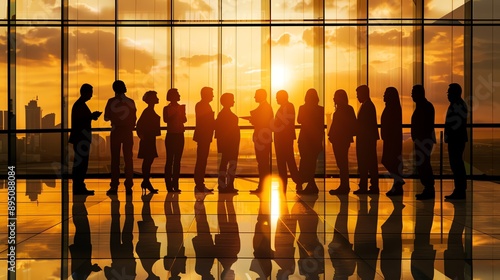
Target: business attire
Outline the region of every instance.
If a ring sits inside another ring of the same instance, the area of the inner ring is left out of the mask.
[[[197,144],[197,152],[194,173],[195,190],[200,191],[210,191],[212,190],[205,187],[204,180],[209,152],[214,132],[215,126],[214,112],[208,102],[200,101],[195,105],[196,125],[194,132],[193,139]]]
[[[184,130],[185,132],[184,124],[187,120],[185,110],[185,106],[175,103],[171,103],[163,108],[163,119],[166,124],[167,122],[167,132],[165,140],[166,152],[167,157],[165,167],[165,180],[167,191],[175,192],[179,192],[180,164],[183,152],[184,144]]]
[[[282,190],[286,192],[288,176],[287,171],[287,166],[290,173],[290,175],[293,181],[298,184],[300,182],[298,169],[295,161],[294,152],[294,140],[296,139],[295,128],[295,113],[294,104],[287,102],[281,105],[276,114],[274,121],[274,140],[278,172],[281,182]]]
[[[253,139],[255,153],[256,157],[259,176],[259,181],[257,189],[253,192],[260,192],[262,189],[264,181],[267,177],[271,175],[271,160],[272,126],[274,115],[271,105],[267,102],[261,102],[257,108],[251,111],[250,121],[254,128]]]
[[[218,180],[218,186],[219,192],[238,192],[234,187],[234,182],[239,151],[240,137],[240,129],[238,125],[238,117],[231,111],[229,107],[224,107],[219,113],[215,122],[215,137],[217,140],[217,146],[218,154],[220,154],[220,160]]]

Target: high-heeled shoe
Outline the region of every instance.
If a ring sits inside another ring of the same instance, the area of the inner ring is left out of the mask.
[[[149,181],[144,181],[141,183],[141,187],[144,194],[146,193],[146,189],[147,190],[151,193],[158,193],[158,189],[154,189],[152,185]]]

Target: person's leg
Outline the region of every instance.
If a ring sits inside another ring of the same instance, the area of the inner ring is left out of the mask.
[[[180,176],[181,160],[183,152],[184,144],[184,134],[182,133],[178,133],[180,134],[175,134],[175,138],[174,145],[175,146],[173,158],[172,178],[172,182],[174,190],[179,190],[179,180]]]
[[[121,141],[120,136],[117,132],[116,130],[112,130],[110,136],[110,141],[111,163],[111,177],[110,190],[114,190],[115,193],[117,189],[119,184],[120,170],[120,159]]]
[[[467,185],[466,172],[465,165],[463,159],[463,155],[465,147],[465,142],[449,142],[448,145],[448,153],[450,166],[453,174],[454,180],[454,189],[452,194],[444,197],[447,199],[465,199],[466,195],[466,189]]]
[[[125,131],[123,134],[123,155],[125,166],[125,176],[126,178],[124,184],[127,190],[131,190],[131,189],[133,185],[133,132],[131,131]]]
[[[166,185],[167,191],[172,191],[173,189],[172,179],[173,163],[173,159],[175,151],[175,146],[174,146],[172,133],[167,133],[165,141],[166,151],[166,162],[164,170],[165,181]]]
[[[207,163],[209,152],[210,142],[198,142],[197,145],[197,153],[195,166],[194,173],[194,181],[196,186],[200,186],[200,187],[204,186],[204,179],[206,171]]]
[[[74,154],[74,158],[72,170],[73,184],[73,193],[77,193],[82,191],[86,191],[86,187],[84,181],[88,169],[88,165],[90,149],[90,141],[84,140],[73,145]]]
[[[282,143],[276,142],[275,143],[276,158],[278,173],[280,180],[281,189],[285,192],[286,192],[287,186],[287,180],[288,176],[287,172],[285,155],[285,151],[283,146]]]
[[[364,192],[366,192],[368,187],[368,169],[366,161],[367,154],[366,149],[365,143],[357,140],[356,145],[356,150],[358,166],[358,170],[360,178],[359,181],[359,191]]]
[[[351,143],[347,142],[345,143],[332,143],[332,146],[337,166],[339,169],[340,184],[338,188],[330,190],[330,194],[334,195],[337,194],[346,194],[350,191],[349,176],[348,152]]]
[[[416,165],[420,180],[424,187],[423,193],[415,195],[418,200],[427,199],[433,199],[435,196],[434,181],[434,177],[430,160],[433,144],[429,142],[430,143],[425,143],[426,145],[420,143],[415,145],[416,161]]]
[[[219,168],[218,183],[218,187],[219,191],[224,190],[227,186],[226,178],[227,176],[227,170],[229,159],[227,154],[227,150],[219,153],[220,159]]]
[[[300,184],[301,182],[299,171],[297,167],[297,164],[295,160],[294,151],[294,142],[292,139],[291,141],[287,141],[285,145],[285,154],[286,164],[290,173],[290,175],[292,179],[296,184]]]
[[[370,145],[366,148],[368,148],[367,153],[368,157],[367,161],[368,165],[367,166],[370,176],[370,191],[373,193],[378,193],[379,191],[379,180],[378,165],[377,146],[377,142],[376,140],[374,141],[370,141],[366,144]]]

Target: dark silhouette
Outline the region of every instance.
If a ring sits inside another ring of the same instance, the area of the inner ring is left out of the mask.
[[[260,193],[264,188],[264,183],[271,174],[271,155],[272,131],[271,127],[273,123],[274,114],[271,106],[267,100],[267,92],[263,89],[257,89],[254,98],[259,105],[258,107],[250,112],[250,117],[242,117],[250,121],[254,128],[253,139],[256,158],[258,167],[259,181],[257,189],[251,191],[251,193]]]
[[[433,246],[430,242],[430,233],[432,226],[434,215],[434,200],[428,200],[416,205],[415,222],[415,231],[414,250],[411,255],[411,273],[414,279],[434,279],[434,263],[436,254],[436,250],[434,250]]]
[[[368,86],[362,85],[356,89],[358,101],[361,103],[357,118],[356,150],[358,165],[358,169],[360,176],[359,185],[359,189],[353,192],[356,194],[379,194],[378,158],[377,160],[377,141],[379,138],[377,123],[376,110],[374,105],[370,98],[370,94]],[[368,173],[370,176],[370,187],[368,190]]]
[[[170,103],[163,108],[163,120],[167,125],[167,131],[165,141],[166,150],[165,181],[167,191],[172,192],[180,192],[179,186],[180,168],[181,160],[184,147],[184,123],[187,122],[185,106],[178,103],[180,100],[180,95],[175,87],[168,90],[166,98]]]
[[[356,118],[353,107],[348,104],[348,96],[344,89],[339,89],[334,94],[333,100],[335,105],[335,111],[332,117],[332,122],[328,134],[329,143],[331,141],[337,166],[339,169],[340,181],[340,185],[337,189],[333,189],[328,192],[332,195],[341,194],[348,194],[350,190],[349,177],[349,171],[348,152],[354,136],[356,132]]]
[[[183,227],[181,221],[181,214],[179,204],[179,194],[176,192],[169,192],[166,196],[164,204],[164,208],[166,219],[165,228],[166,226],[167,244],[167,253],[164,257],[164,268],[171,273],[169,280],[178,280],[182,278],[178,275],[181,273],[186,273],[186,264],[187,258],[185,254],[184,237]]]
[[[452,201],[454,208],[454,215],[448,236],[447,248],[444,252],[444,269],[445,275],[451,279],[455,279],[460,280],[465,279],[465,273],[466,257],[463,240],[463,233],[465,228],[466,218],[466,205],[464,202],[456,201]]]
[[[209,87],[203,87],[201,90],[201,100],[195,105],[196,123],[193,139],[197,144],[197,152],[194,173],[195,191],[200,192],[212,192],[213,190],[206,187],[204,183],[204,179],[206,171],[208,155],[214,132],[215,124],[215,119],[214,112],[209,104],[213,99],[213,89]]]
[[[102,113],[98,111],[91,112],[86,103],[88,101],[92,98],[93,92],[93,87],[89,84],[83,84],[80,89],[80,97],[74,104],[72,108],[71,123],[71,130],[68,142],[73,144],[74,157],[72,169],[73,190],[73,194],[91,195],[95,194],[93,190],[88,190],[84,182],[87,173],[91,143],[92,142],[91,125],[92,120],[97,120]]]
[[[467,128],[467,120],[468,110],[467,105],[461,97],[462,89],[460,85],[455,83],[449,84],[448,93],[448,99],[450,103],[446,116],[444,134],[444,140],[448,145],[448,153],[450,166],[452,170],[454,179],[454,189],[452,194],[445,196],[445,199],[465,199],[467,186],[465,165],[464,164],[463,155],[466,143],[468,141]]]
[[[300,194],[317,194],[319,190],[315,180],[316,164],[318,156],[323,149],[324,133],[324,107],[318,105],[319,101],[318,92],[312,88],[306,92],[305,99],[305,104],[299,107],[297,121],[301,126],[301,127],[298,139],[298,145],[300,157],[299,169],[300,179],[297,192]],[[302,191],[302,183],[307,183],[306,187]]]
[[[210,227],[208,223],[206,210],[204,201],[208,192],[198,192],[194,195],[196,196],[196,201],[194,206],[196,226],[196,236],[192,240],[193,247],[195,252],[195,272],[201,276],[203,280],[213,280],[215,279],[211,272],[215,257],[214,255],[215,249],[214,241],[210,231]]]
[[[294,155],[294,139],[296,139],[295,126],[295,109],[293,104],[288,101],[288,94],[284,89],[277,92],[276,97],[277,103],[281,106],[276,113],[274,121],[274,136],[276,157],[278,172],[280,178],[282,191],[286,192],[287,188],[288,176],[287,167],[293,181],[300,186],[299,174]]]
[[[392,201],[394,209],[383,225],[382,223],[381,229],[382,233],[383,249],[380,256],[381,260],[380,265],[383,276],[384,274],[384,279],[401,279],[402,265],[402,253],[403,249],[402,244],[402,230],[403,226],[402,211],[405,206],[402,202],[402,197],[391,196],[390,198]]]
[[[256,279],[264,280],[270,278],[272,266],[271,260],[273,259],[273,252],[271,248],[271,222],[270,199],[269,192],[259,194],[259,205],[257,219],[253,239],[253,258],[249,269],[259,275]]]
[[[161,244],[158,242],[156,234],[159,226],[156,226],[154,220],[151,215],[151,209],[150,204],[153,193],[148,194],[143,194],[141,198],[143,202],[142,213],[142,221],[138,221],[139,235],[138,241],[136,247],[137,256],[138,255],[144,269],[148,274],[147,280],[158,280],[161,278],[154,274],[152,270],[153,266],[160,258],[160,248]]]
[[[138,157],[143,159],[142,167],[143,181],[140,185],[144,193],[147,189],[152,193],[157,193],[158,189],[154,189],[150,181],[150,176],[151,166],[154,160],[158,155],[156,147],[156,136],[161,135],[160,126],[160,116],[155,113],[154,106],[159,103],[156,91],[147,91],[143,97],[143,101],[149,105],[142,113],[137,122],[136,129],[137,134],[140,139],[139,146]]]
[[[349,241],[348,222],[349,198],[345,195],[339,195],[338,197],[340,201],[340,209],[335,221],[333,238],[328,246],[328,250],[333,267],[335,271],[332,279],[347,279],[353,274],[356,267],[356,256],[353,250],[353,244]]]
[[[317,229],[318,227],[319,217],[317,213],[314,209],[318,196],[316,195],[311,195],[297,200],[292,208],[292,214],[297,220],[300,230],[300,234],[297,240],[300,258],[298,262],[299,273],[309,279],[313,280],[317,279],[319,280],[319,275],[324,273],[324,248],[321,242],[319,241]]]
[[[215,127],[215,137],[217,140],[217,149],[220,159],[218,182],[218,186],[219,192],[228,193],[236,193],[238,190],[234,188],[234,181],[236,172],[240,140],[240,129],[238,125],[238,118],[231,110],[235,102],[233,93],[225,93],[220,97],[220,101],[223,107],[217,117]]]
[[[280,193],[280,217],[277,222],[276,228],[274,260],[279,265],[280,269],[278,270],[276,279],[281,280],[286,279],[295,272],[295,249],[294,245],[297,225],[297,216],[290,214],[288,207],[288,204],[285,193]],[[269,201],[264,201],[269,205]]]
[[[120,151],[122,148],[125,167],[125,186],[127,195],[132,195],[133,179],[133,157],[132,153],[133,141],[133,130],[136,124],[136,109],[134,100],[125,96],[127,89],[124,82],[120,80],[116,80],[112,87],[116,95],[108,100],[105,108],[104,121],[111,121],[110,145],[111,151],[111,179],[110,188],[107,192],[108,195],[116,195],[118,189],[120,173]]]
[[[112,262],[111,265],[104,268],[105,277],[109,280],[116,279],[135,279],[136,273],[136,262],[133,251],[134,251],[133,239],[134,217],[134,207],[132,201],[132,196],[128,195],[126,197],[125,210],[125,220],[123,226],[123,230],[121,230],[120,219],[120,202],[116,195],[110,195],[111,201],[111,218],[110,239],[109,243]]]
[[[217,203],[217,217],[220,233],[215,235],[215,250],[217,259],[222,266],[222,271],[219,279],[235,279],[235,274],[231,267],[237,260],[237,256],[240,251],[241,245],[239,233],[239,229],[234,208],[233,198],[235,194],[233,193],[221,193]]]
[[[78,280],[87,279],[92,272],[97,272],[103,270],[96,264],[92,264],[91,260],[92,252],[92,247],[90,226],[89,222],[87,209],[85,203],[87,195],[80,195],[76,196],[73,196],[73,204],[72,209],[73,221],[75,228],[74,243],[68,247],[71,255],[71,275],[73,279]]]
[[[359,279],[375,279],[376,268],[378,256],[380,251],[377,247],[378,198],[378,196],[372,197],[369,203],[367,196],[361,196],[359,200],[358,217],[356,223],[354,237],[354,252],[357,256],[357,272]]]
[[[435,184],[433,172],[430,161],[430,157],[433,149],[433,147],[436,142],[434,127],[435,112],[434,107],[425,97],[425,88],[421,85],[414,85],[412,91],[412,98],[416,105],[411,120],[411,136],[414,143],[414,147],[416,166],[420,179],[420,180],[424,187],[423,193],[416,195],[416,199],[419,200],[434,199],[435,195],[435,191],[434,186]]]
[[[396,88],[392,87],[388,87],[384,94],[385,107],[381,116],[381,137],[383,141],[383,153],[381,162],[393,178],[393,184],[391,189],[386,194],[389,196],[396,196],[403,195],[403,189],[402,187],[405,183],[402,177],[403,164],[402,161],[402,143],[403,139],[402,126],[402,111],[398,92]]]

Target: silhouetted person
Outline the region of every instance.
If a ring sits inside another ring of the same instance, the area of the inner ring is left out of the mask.
[[[434,200],[426,201],[420,204],[416,204],[415,225],[415,231],[414,250],[411,255],[411,273],[414,279],[434,279],[434,263],[436,254],[436,250],[434,250],[433,246],[430,242],[430,232],[431,232],[434,215]]]
[[[220,97],[220,101],[223,107],[217,117],[215,127],[215,137],[217,140],[217,149],[220,159],[218,181],[218,186],[219,192],[228,193],[236,193],[238,190],[234,188],[234,181],[236,172],[240,140],[240,129],[238,125],[238,118],[231,110],[235,102],[233,93],[225,93]]]
[[[196,236],[192,240],[193,247],[195,252],[195,272],[200,275],[202,280],[213,280],[215,279],[211,272],[214,262],[215,256],[215,247],[214,243],[208,222],[204,200],[208,192],[199,192],[195,194],[196,200],[194,207],[196,226]]]
[[[293,181],[297,184],[300,182],[298,170],[294,155],[294,140],[296,139],[295,126],[295,109],[293,104],[288,101],[288,94],[285,90],[281,90],[276,93],[276,99],[280,107],[276,113],[274,120],[274,140],[278,173],[279,174],[281,187],[283,192],[287,191],[288,176],[287,167]]]
[[[435,112],[434,107],[425,97],[425,88],[421,85],[414,85],[412,91],[412,98],[416,105],[411,120],[411,136],[414,143],[414,147],[416,166],[420,179],[420,180],[424,187],[423,193],[415,195],[417,200],[434,199],[435,195],[434,185],[435,185],[433,172],[430,161],[431,153],[436,142],[434,127]]]
[[[186,114],[185,105],[181,105],[177,102],[180,101],[180,95],[175,87],[168,90],[166,98],[170,103],[163,108],[163,119],[166,124],[167,122],[167,131],[165,140],[166,152],[165,176],[165,180],[167,191],[172,192],[180,192],[179,183],[181,160],[184,147],[184,125],[187,121]]]
[[[454,179],[454,189],[452,194],[444,197],[447,199],[465,199],[467,183],[466,178],[466,171],[463,158],[463,155],[466,143],[468,141],[467,128],[467,120],[468,110],[467,105],[461,97],[462,89],[460,85],[456,83],[449,84],[448,93],[448,99],[450,102],[446,116],[444,134],[444,140],[448,145],[448,153],[450,166],[452,170]]]
[[[153,193],[157,193],[158,189],[154,189],[150,181],[150,177],[151,167],[154,160],[158,155],[156,147],[156,136],[161,135],[160,126],[160,116],[155,112],[154,107],[159,101],[156,91],[149,91],[144,94],[142,100],[149,105],[142,113],[137,122],[136,129],[137,134],[140,139],[139,145],[138,158],[143,158],[142,167],[143,181],[141,184],[142,191],[148,190]]]
[[[466,257],[463,240],[463,234],[466,222],[466,209],[467,205],[463,202],[457,201],[452,201],[454,208],[454,214],[453,219],[448,236],[447,248],[444,252],[444,274],[451,279],[455,279],[460,280],[465,279],[465,273]]]
[[[110,239],[109,243],[111,256],[111,266],[106,266],[104,269],[105,276],[107,280],[118,279],[135,279],[136,273],[136,262],[133,251],[134,251],[133,237],[134,219],[134,207],[132,201],[132,196],[128,195],[126,197],[125,210],[125,220],[123,226],[123,230],[121,230],[120,219],[120,202],[116,195],[110,195],[111,199],[111,218]]]
[[[333,237],[332,241],[328,244],[328,250],[333,267],[335,271],[332,279],[348,279],[353,274],[356,267],[356,256],[353,250],[353,245],[349,240],[348,224],[349,208],[349,198],[345,195],[339,195],[338,197],[340,201],[340,209],[335,221]]]
[[[187,258],[185,254],[184,237],[183,227],[181,221],[181,214],[179,204],[179,194],[175,192],[171,192],[166,195],[164,204],[164,208],[166,219],[167,250],[167,254],[164,257],[164,268],[171,273],[169,280],[178,280],[182,278],[178,275],[181,273],[186,273],[186,264]]]
[[[72,108],[71,123],[71,130],[69,139],[69,143],[73,143],[74,157],[72,169],[73,190],[73,194],[94,195],[94,190],[88,190],[84,182],[87,173],[91,144],[92,140],[91,125],[92,120],[97,120],[102,113],[98,111],[91,112],[86,103],[88,101],[92,98],[93,92],[93,87],[89,84],[83,84],[80,89],[80,97],[74,104]]]
[[[222,271],[219,279],[235,279],[234,271],[231,268],[238,258],[237,256],[240,251],[241,245],[239,233],[239,229],[233,201],[234,193],[221,193],[217,203],[217,218],[219,226],[219,234],[215,234],[215,249],[214,251],[218,260],[222,267]]]
[[[315,173],[318,156],[323,149],[324,133],[324,107],[318,105],[319,101],[319,97],[317,91],[312,88],[306,92],[305,99],[305,104],[299,107],[297,121],[301,126],[301,127],[298,139],[298,145],[300,156],[299,172],[300,176],[300,180],[298,183],[298,194],[317,194],[319,190],[315,181]],[[307,183],[306,187],[302,191],[302,183]]]
[[[358,165],[358,169],[360,176],[359,185],[359,189],[353,192],[356,194],[379,194],[379,188],[378,162],[377,157],[377,141],[379,138],[377,123],[376,110],[374,105],[370,98],[370,94],[368,86],[362,85],[356,89],[358,101],[362,104],[361,105],[358,112],[357,121],[356,148]],[[370,176],[370,187],[368,190],[368,173]]]
[[[280,280],[289,279],[288,277],[295,273],[295,246],[294,248],[297,225],[297,216],[290,213],[288,207],[288,203],[286,198],[286,194],[282,192],[280,195],[280,216],[277,221],[275,239],[275,246],[274,259],[280,268],[277,272],[276,279]],[[270,206],[269,201],[261,201],[261,203],[266,203]]]
[[[318,198],[317,194],[312,196],[302,197],[301,199],[297,199],[292,209],[292,215],[296,217],[300,230],[300,234],[297,240],[300,258],[298,262],[299,273],[305,276],[307,280],[319,280],[319,275],[324,273],[324,248],[321,242],[319,241],[317,229],[318,227],[319,217],[317,213],[314,209],[315,204]]]
[[[361,196],[359,200],[359,207],[354,236],[354,252],[357,256],[357,273],[359,279],[375,279],[378,256],[380,251],[377,247],[378,198],[378,196],[372,197],[369,203],[367,196]]]
[[[209,87],[203,87],[201,90],[201,100],[195,105],[196,124],[194,132],[193,139],[197,144],[197,150],[195,167],[194,172],[195,191],[200,192],[212,192],[213,190],[206,187],[204,182],[205,172],[206,174],[207,161],[215,127],[215,119],[214,112],[209,104],[213,99],[213,89]]]
[[[391,189],[386,194],[389,196],[396,196],[403,195],[403,189],[402,187],[405,183],[402,177],[403,164],[402,161],[402,143],[403,139],[402,135],[402,109],[400,103],[399,95],[397,89],[393,87],[388,87],[384,94],[385,107],[381,116],[381,137],[383,141],[383,153],[381,162],[393,178],[393,184]]]
[[[259,205],[257,219],[254,232],[253,241],[253,258],[249,269],[259,275],[256,279],[261,280],[269,279],[271,273],[272,265],[271,261],[273,258],[273,252],[271,248],[271,223],[270,198],[269,192],[259,194]],[[281,200],[280,205],[284,202]],[[279,212],[281,216],[283,213]]]
[[[148,274],[147,280],[161,279],[160,277],[154,274],[152,270],[154,265],[160,258],[160,249],[161,245],[157,239],[157,235],[158,226],[156,226],[154,220],[151,215],[151,210],[150,203],[153,193],[143,194],[141,198],[143,202],[142,213],[142,221],[138,221],[139,235],[138,241],[136,247],[137,256],[138,255],[144,269]]]
[[[348,104],[348,96],[344,89],[339,89],[334,94],[333,100],[335,105],[335,111],[332,117],[332,122],[328,134],[329,143],[331,142],[337,166],[339,169],[340,181],[340,185],[337,189],[333,189],[328,192],[332,195],[341,194],[348,194],[350,190],[349,177],[349,170],[348,153],[350,146],[353,141],[353,136],[355,135],[357,122],[353,107]]]
[[[259,182],[257,188],[250,193],[261,193],[264,187],[263,185],[267,177],[271,176],[271,159],[272,127],[274,115],[273,110],[267,99],[267,92],[263,89],[257,89],[254,96],[255,102],[259,103],[258,107],[250,112],[250,117],[247,118],[254,127],[253,140],[259,176]]]
[[[87,279],[92,272],[97,272],[103,270],[96,264],[92,264],[91,260],[92,252],[91,234],[87,210],[85,203],[87,195],[79,195],[73,197],[73,204],[72,209],[73,221],[75,228],[74,243],[68,247],[71,255],[71,275],[73,279],[78,280]]]
[[[403,218],[402,211],[405,206],[402,202],[402,197],[391,197],[392,203],[394,208],[392,212],[385,222],[381,227],[383,246],[380,257],[380,265],[383,276],[384,274],[384,279],[401,279],[402,265],[402,253],[403,249],[402,244],[402,240]]]
[[[126,178],[124,183],[127,195],[132,195],[133,179],[133,157],[132,153],[133,141],[133,130],[136,124],[136,111],[135,101],[125,96],[127,89],[124,82],[120,80],[117,80],[111,85],[116,95],[108,100],[105,108],[104,117],[104,121],[111,121],[110,145],[111,151],[111,179],[110,188],[107,192],[108,195],[116,195],[119,184],[120,172],[120,150],[123,150],[123,157],[125,165],[125,176]]]

